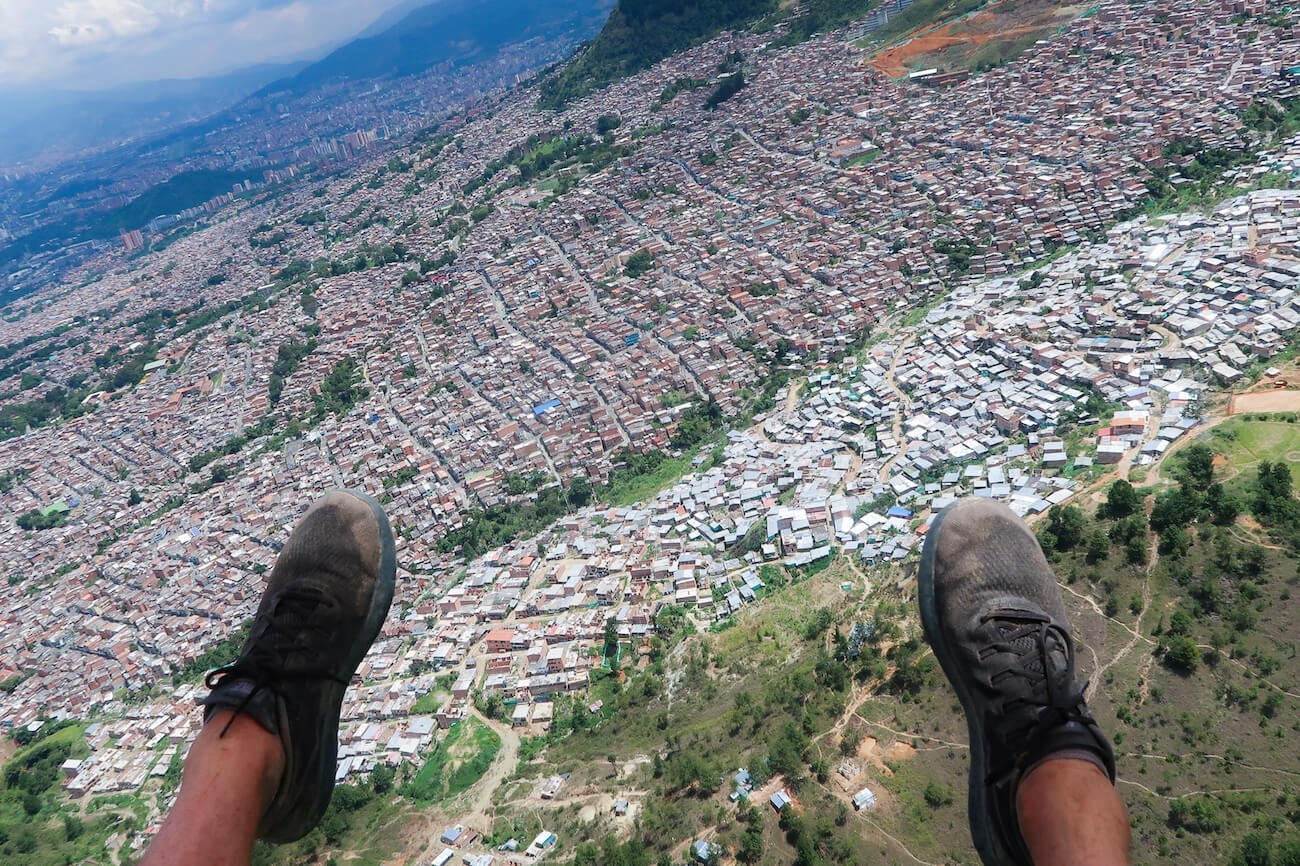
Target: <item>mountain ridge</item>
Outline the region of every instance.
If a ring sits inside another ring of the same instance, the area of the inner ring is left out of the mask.
[[[443,63],[460,64],[508,44],[541,35],[552,35],[591,20],[609,4],[603,0],[500,0],[486,10],[471,0],[447,0],[416,8],[383,32],[351,41],[290,77],[270,83],[253,96],[266,96],[285,92],[295,95],[336,80],[359,80],[416,74]]]
[[[690,0],[619,0],[596,38],[567,65],[557,71],[541,85],[541,107],[556,109],[571,101],[621,78],[648,68],[660,60],[712,38],[724,30],[748,25],[779,8],[776,0],[724,0],[712,3],[701,3]]]

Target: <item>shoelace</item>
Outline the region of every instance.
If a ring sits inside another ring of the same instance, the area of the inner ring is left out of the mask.
[[[283,682],[326,679],[345,686],[349,683],[327,670],[309,665],[298,670],[287,668],[286,661],[292,653],[302,653],[301,635],[305,631],[321,632],[327,630],[334,618],[320,615],[321,608],[333,608],[334,602],[318,589],[307,587],[290,587],[281,594],[273,607],[259,618],[265,625],[257,640],[247,653],[235,662],[213,670],[205,678],[206,688],[214,689],[226,680],[249,680],[255,685],[240,702],[219,735],[223,738],[235,719],[245,710],[254,697],[263,691],[282,694],[279,687]]]
[[[1070,722],[1091,723],[1092,719],[1083,707],[1087,684],[1076,683],[1072,640],[1067,633],[1044,614],[1032,611],[997,611],[981,617],[982,624],[992,624],[999,637],[981,650],[981,657],[1004,653],[1014,659],[1011,664],[992,677],[994,685],[1014,676],[1026,681],[1029,687],[1020,694],[1003,702],[1001,712],[1013,725],[1005,730],[1008,741],[1031,746],[1039,734]],[[1015,773],[1022,750],[1015,750],[1009,758],[990,770],[986,783],[997,783]],[[1051,657],[1053,651],[1059,651],[1064,658],[1064,667],[1059,667]]]

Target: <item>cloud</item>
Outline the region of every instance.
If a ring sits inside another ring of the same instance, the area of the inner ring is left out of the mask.
[[[127,82],[208,75],[262,62],[298,58],[350,37],[400,0],[0,0],[0,88],[29,89],[44,87],[91,89]]]
[[[134,0],[76,0],[57,7],[53,14],[57,23],[47,32],[61,46],[91,45],[112,40],[124,40],[152,32],[163,22],[158,12]]]

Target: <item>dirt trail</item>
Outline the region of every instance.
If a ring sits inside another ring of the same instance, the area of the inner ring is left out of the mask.
[[[1090,679],[1088,690],[1092,694],[1103,680],[1105,673],[1133,651],[1140,641],[1151,642],[1142,632],[1142,623],[1150,609],[1152,598],[1152,576],[1159,559],[1158,539],[1153,538],[1150,543],[1148,554],[1148,564],[1145,570],[1142,588],[1142,609],[1132,629],[1130,639],[1109,661],[1097,668]]]
[[[471,708],[471,715],[498,735],[502,741],[501,749],[483,777],[469,789],[470,798],[461,821],[469,826],[489,832],[492,826],[492,797],[500,787],[515,771],[519,762],[521,740],[511,727],[489,719],[476,709]]]
[[[891,359],[886,378],[887,386],[899,397],[899,405],[894,415],[891,432],[896,443],[897,451],[890,459],[883,464],[878,475],[879,482],[884,483],[889,479],[892,468],[906,455],[906,444],[902,441],[903,433],[903,423],[911,406],[910,397],[897,385],[896,374],[897,366],[907,350],[917,337],[918,331],[914,328],[898,346]]]

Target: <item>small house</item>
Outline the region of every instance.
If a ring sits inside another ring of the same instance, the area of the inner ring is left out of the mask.
[[[855,810],[861,811],[874,809],[876,804],[876,797],[873,791],[868,788],[864,788],[852,797],[852,802]]]

